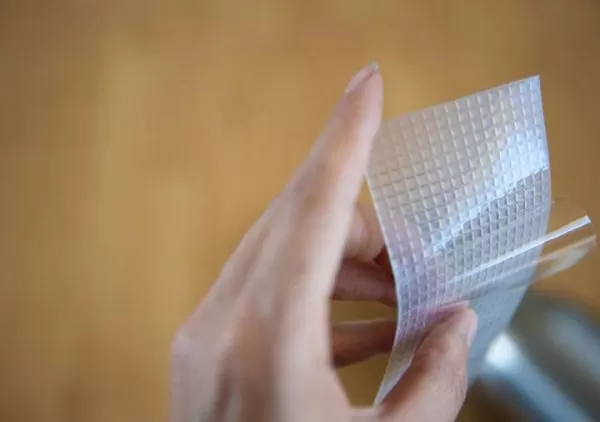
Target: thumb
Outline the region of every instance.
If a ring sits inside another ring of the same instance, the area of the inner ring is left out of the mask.
[[[443,322],[431,331],[417,350],[409,368],[398,385],[391,391],[382,404],[380,415],[382,420],[389,421],[405,420],[412,421],[450,422],[455,420],[464,401],[468,388],[467,367],[469,348],[475,336],[477,325],[477,317],[474,311],[467,309],[462,309]]]

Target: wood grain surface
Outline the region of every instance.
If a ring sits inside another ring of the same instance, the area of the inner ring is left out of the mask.
[[[184,1],[0,1],[0,421],[161,421],[167,419],[169,344],[174,332],[206,292],[233,247],[303,159],[351,75],[370,60],[379,61],[385,81],[385,113],[388,117],[534,74],[541,74],[556,196],[569,196],[600,222],[600,144],[598,140],[600,84],[600,4],[594,0],[412,1]],[[539,284],[538,288],[600,308],[599,258],[590,257],[573,270]],[[354,403],[371,402],[386,362],[383,358],[341,372]],[[363,318],[390,312],[378,306],[343,304],[335,307],[335,318]]]

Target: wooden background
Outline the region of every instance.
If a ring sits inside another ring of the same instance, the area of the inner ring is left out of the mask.
[[[537,73],[541,73],[556,196],[567,196],[582,205],[594,219],[600,219],[599,179],[600,4],[594,0],[402,1],[167,1],[0,1],[0,421],[162,421],[167,415],[169,343],[174,331],[203,296],[237,241],[302,160],[352,74],[371,60],[379,61],[385,81],[385,112],[388,117]],[[600,307],[599,260],[593,256],[571,271],[541,284],[539,288]],[[371,401],[385,364],[383,358],[341,373],[356,404]],[[345,305],[334,308],[337,319],[378,315],[386,311],[376,306]]]

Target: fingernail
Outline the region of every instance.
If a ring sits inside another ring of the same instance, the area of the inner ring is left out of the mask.
[[[469,316],[464,318],[466,320],[465,325],[466,323],[466,330],[467,342],[470,348],[474,340],[477,330],[478,321],[477,316],[475,312],[470,309],[467,314]]]
[[[469,346],[471,346],[475,337],[477,329],[477,315],[473,310],[469,309],[464,309],[452,316],[448,322],[452,325],[455,325],[454,329],[464,336]]]
[[[345,93],[348,93],[356,89],[362,85],[366,80],[368,80],[371,75],[379,70],[379,66],[377,62],[371,62],[371,63],[359,71],[351,80],[346,88]]]

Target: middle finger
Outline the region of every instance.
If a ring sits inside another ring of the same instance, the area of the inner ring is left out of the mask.
[[[336,282],[332,296],[332,299],[346,301],[377,301],[389,306],[396,306],[396,296],[393,278],[384,268],[373,262],[360,262],[346,259],[343,263],[337,277]]]

